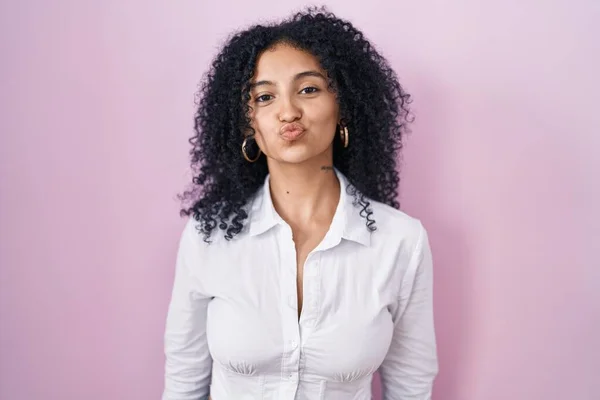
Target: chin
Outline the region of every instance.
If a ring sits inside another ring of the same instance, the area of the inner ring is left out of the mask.
[[[289,164],[303,164],[315,157],[297,155],[295,156],[290,156],[280,157],[278,160],[279,162]]]
[[[328,142],[322,143],[313,143],[310,145],[306,143],[297,142],[292,145],[278,146],[277,150],[278,151],[271,153],[271,158],[280,163],[301,164],[313,161],[318,162],[318,160],[328,160],[332,157],[327,153],[332,151],[332,146]]]
[[[314,151],[310,151],[305,148],[296,147],[298,148],[290,148],[280,151],[276,159],[280,162],[284,163],[297,164],[301,164],[306,162],[318,156],[319,152]]]

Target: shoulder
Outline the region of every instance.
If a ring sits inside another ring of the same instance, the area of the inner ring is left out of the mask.
[[[418,218],[407,213],[380,202],[369,199],[370,203],[370,207],[373,213],[371,217],[375,222],[376,230],[373,234],[374,239],[381,244],[396,246],[400,246],[410,253],[418,251],[423,245],[423,241],[427,241],[427,233],[422,221]]]
[[[201,223],[192,217],[188,217],[185,223],[181,234],[180,243],[180,250],[182,250],[195,255],[203,255],[210,254],[215,248],[222,247],[225,240],[222,229],[214,229],[209,239],[209,243],[206,242],[204,233],[200,231]]]
[[[432,256],[427,232],[421,220],[404,212],[382,203],[372,202],[373,218],[376,222],[377,229],[372,235],[372,241],[377,254],[388,256],[393,266],[393,270],[398,274],[398,284],[397,293],[401,296],[407,296],[411,291],[417,275],[424,272],[430,274],[432,267]]]
[[[371,202],[370,206],[373,212],[372,218],[376,221],[377,229],[379,231],[386,235],[406,237],[416,239],[423,234],[424,227],[420,219],[408,214],[405,212],[392,207],[386,204],[372,200],[368,200]]]
[[[200,229],[201,223],[190,216],[186,221],[181,233],[177,257],[177,265],[185,270],[188,276],[194,283],[200,292],[205,294],[209,292],[210,282],[219,277],[228,270],[228,266],[235,264],[237,251],[231,251],[231,248],[226,248],[226,246],[231,246],[224,237],[222,229],[214,229],[209,239],[209,244],[205,240],[205,235]]]

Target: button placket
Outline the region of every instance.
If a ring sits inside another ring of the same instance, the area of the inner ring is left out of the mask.
[[[289,386],[286,385],[290,394],[295,393],[297,386],[299,371],[300,355],[300,351],[297,350],[300,342],[300,334],[298,325],[297,302],[297,287],[296,283],[297,277],[296,252],[291,229],[287,224],[283,224],[283,234],[278,244],[281,250],[281,256],[282,278],[280,283],[282,304],[281,308],[282,316],[282,329],[284,344],[284,353],[282,357],[281,374],[282,379],[288,382]]]
[[[304,282],[306,290],[305,297],[305,305],[303,309],[303,317],[301,321],[302,327],[303,328],[302,332],[308,334],[311,328],[315,325],[319,307],[320,283],[320,272],[319,267],[321,259],[321,252],[312,253],[306,258],[311,260],[305,266],[305,278]],[[306,338],[302,337],[302,341],[304,342]],[[310,328],[307,332],[306,328]]]

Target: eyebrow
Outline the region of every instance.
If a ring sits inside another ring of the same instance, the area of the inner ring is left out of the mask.
[[[320,79],[326,80],[325,76],[319,72],[314,70],[310,70],[308,71],[300,72],[294,76],[293,80],[296,81],[302,78],[310,76],[315,77],[322,78]],[[250,84],[250,90],[251,90],[259,86],[266,86],[268,85],[275,86],[275,83],[271,81],[265,80],[261,80]]]

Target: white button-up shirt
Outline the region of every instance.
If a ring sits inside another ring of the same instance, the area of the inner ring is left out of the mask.
[[[336,168],[341,187],[340,199],[329,230],[322,241],[306,258],[303,276],[303,307],[298,320],[296,255],[291,228],[275,211],[270,193],[268,176],[251,203],[250,212],[245,228],[231,241],[225,240],[220,229],[213,233],[211,245],[205,243],[196,228],[197,222],[190,218],[181,236],[172,295],[167,318],[165,337],[166,358],[164,400],[202,400],[211,395],[213,400],[319,400],[370,400],[372,375],[379,369],[384,400],[426,400],[431,398],[432,385],[438,369],[432,302],[432,259],[427,235],[420,221],[382,203],[370,200],[377,231],[369,232],[351,195],[346,193],[347,178]]]

